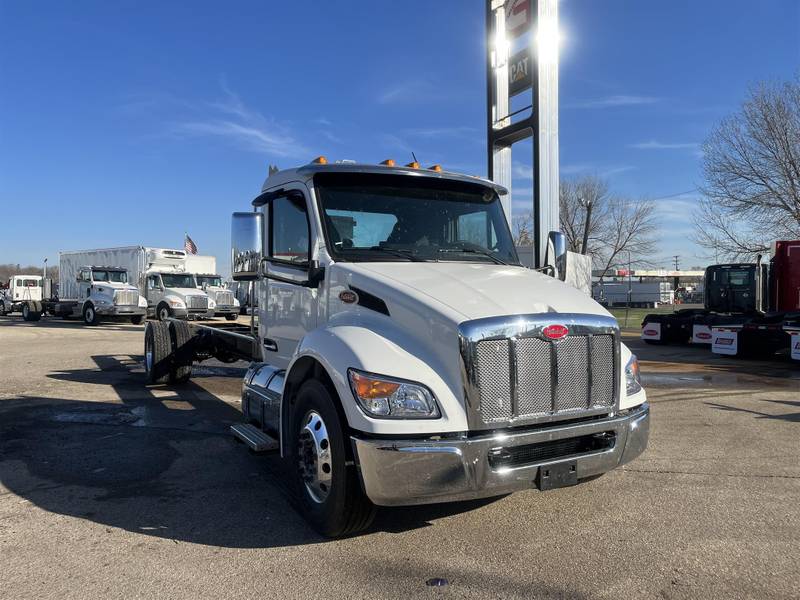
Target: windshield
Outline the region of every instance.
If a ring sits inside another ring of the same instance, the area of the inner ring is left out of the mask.
[[[162,274],[161,276],[164,287],[169,288],[193,288],[197,287],[194,276],[191,274],[184,274],[173,273],[169,274]]]
[[[35,279],[18,279],[16,285],[24,287],[41,287],[41,280]]]
[[[335,259],[354,261],[393,261],[414,260],[519,263],[499,198],[495,191],[483,185],[440,179],[394,175],[377,175],[328,173],[316,175],[315,182],[330,252]]]
[[[126,283],[128,282],[127,276],[127,272],[115,270],[92,270],[92,278],[94,282],[103,282]]]
[[[215,287],[222,287],[222,281],[221,277],[217,276],[206,276],[198,275],[196,277],[198,286],[201,287],[204,285]]]

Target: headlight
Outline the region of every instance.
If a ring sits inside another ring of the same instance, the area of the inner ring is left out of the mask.
[[[178,299],[168,298],[170,299],[166,299],[171,306],[176,307],[183,308],[184,306],[184,302]]]
[[[361,408],[368,416],[380,418],[412,418],[438,418],[440,414],[435,400],[431,392],[421,384],[379,376],[350,369],[348,372],[351,389]]]
[[[145,297],[141,296],[139,296],[138,305],[141,308],[146,308],[147,306],[147,301]]]
[[[240,306],[240,303],[238,299],[234,298],[233,302],[233,306]]]
[[[626,391],[629,396],[637,393],[642,390],[638,360],[636,356],[633,354],[631,358],[628,362],[625,369],[626,381]]]
[[[214,300],[209,299],[209,304],[208,302],[209,308],[215,308],[216,306],[216,304]]]

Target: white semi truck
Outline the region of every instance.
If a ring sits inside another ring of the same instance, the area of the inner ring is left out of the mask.
[[[233,291],[226,286],[221,275],[217,274],[216,257],[211,255],[198,255],[186,254],[186,269],[195,276],[198,289],[202,289],[215,304],[213,316],[223,316],[228,320],[237,320],[240,310],[240,305]]]
[[[221,323],[216,327],[174,320],[147,323],[144,342],[146,375],[150,383],[189,380],[193,363],[210,357],[251,360],[241,392],[244,422],[231,428],[254,451],[277,450],[286,461],[299,510],[318,531],[331,537],[367,528],[378,506],[411,505],[490,497],[533,488],[544,490],[576,484],[628,463],[646,450],[650,410],[640,381],[637,359],[621,341],[617,321],[594,300],[564,283],[565,245],[562,233],[550,233],[547,256],[537,271],[520,266],[499,198],[508,190],[487,180],[408,165],[327,164],[321,157],[308,165],[271,174],[250,211],[232,215],[232,274],[235,280],[255,281],[259,299],[258,328]]]
[[[40,276],[26,275],[12,277],[9,283],[9,292],[4,297],[0,296],[0,314],[19,310],[26,321],[38,321],[44,313],[65,318],[81,317],[87,325],[94,325],[103,320],[129,320],[135,324],[140,324],[146,315],[146,301],[139,293],[138,289],[128,282],[129,273],[125,267],[119,266],[113,253],[106,250],[87,250],[59,253],[59,281],[58,294],[53,293],[51,281]]]

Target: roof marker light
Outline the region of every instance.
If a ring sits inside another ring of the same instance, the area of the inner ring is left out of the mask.
[[[431,170],[437,172],[442,172],[443,170],[441,166],[442,165],[436,164],[429,167],[428,170]]]
[[[396,163],[395,162],[393,159],[386,159],[379,164],[390,167],[394,167]]]
[[[418,162],[414,161],[413,162],[407,163],[405,166],[409,168],[415,169],[419,169],[420,168],[420,164]]]
[[[328,163],[328,161],[326,157],[321,155],[312,160],[310,164],[317,164],[324,165]]]

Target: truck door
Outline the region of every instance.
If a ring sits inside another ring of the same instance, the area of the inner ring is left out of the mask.
[[[317,321],[317,290],[299,285],[308,278],[309,261],[311,257],[311,228],[306,197],[301,191],[295,191],[271,200],[268,206],[266,264],[266,305],[261,310],[261,332],[265,361],[279,367],[287,367],[299,343],[307,332],[315,328]]]
[[[157,274],[152,274],[147,276],[146,281],[146,298],[148,305],[148,309],[155,310],[158,303],[161,298],[161,285],[160,276]]]
[[[90,294],[89,289],[91,285],[91,271],[88,269],[81,269],[77,278],[78,288],[77,299],[82,302],[89,298]]]

